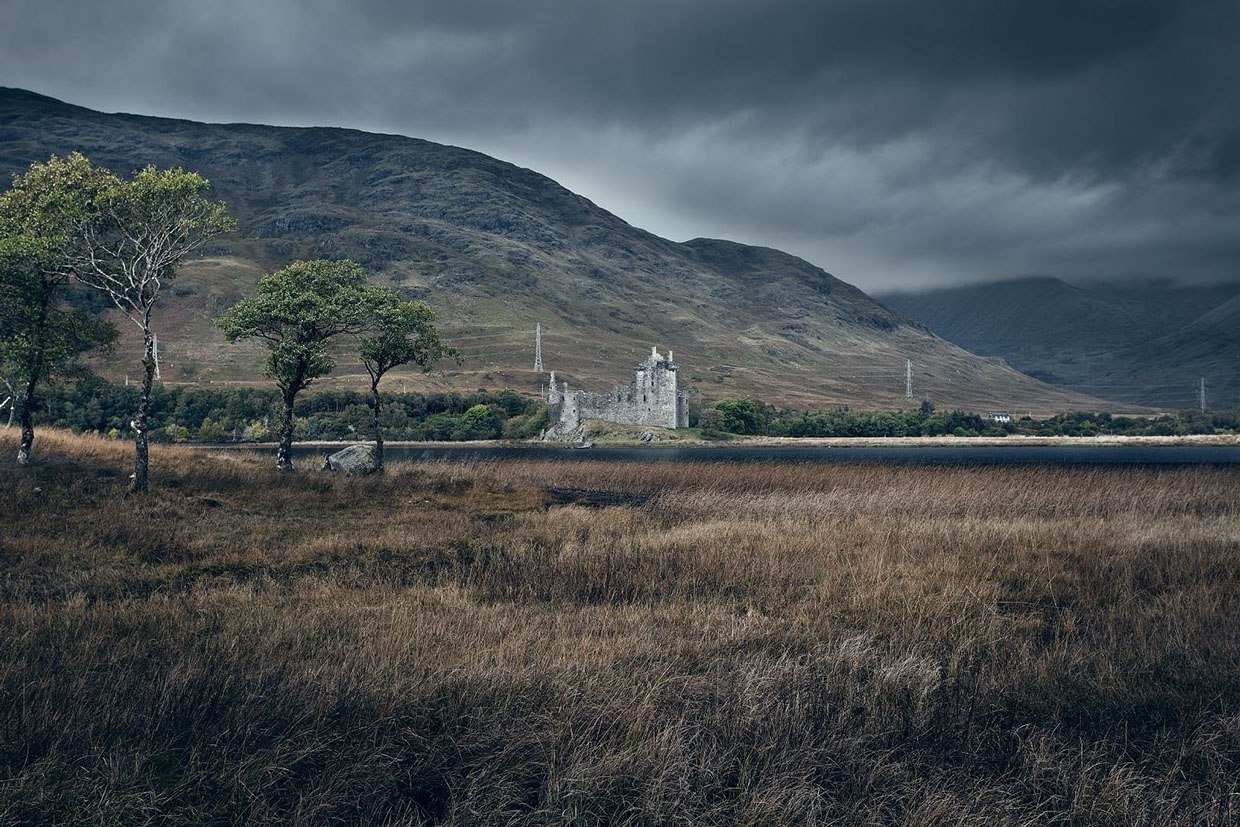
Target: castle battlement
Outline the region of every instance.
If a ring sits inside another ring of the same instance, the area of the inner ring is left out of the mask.
[[[565,433],[577,429],[584,420],[597,419],[626,425],[645,425],[672,429],[688,426],[687,403],[683,393],[678,389],[677,374],[678,369],[671,351],[664,357],[652,346],[651,355],[634,367],[634,376],[628,386],[619,386],[606,393],[597,393],[580,390],[570,391],[566,382],[558,386],[553,371],[546,401],[554,432]]]

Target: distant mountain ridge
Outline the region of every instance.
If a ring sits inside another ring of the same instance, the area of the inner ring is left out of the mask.
[[[1207,380],[1207,402],[1218,407],[1240,407],[1240,282],[1214,285],[1177,285],[1169,281],[1072,285],[1054,278],[1032,278],[923,291],[880,295],[880,300],[956,344],[979,354],[998,356],[1030,375],[1083,392],[1140,405],[1180,409],[1197,405],[1200,378]]]
[[[542,323],[544,362],[574,384],[606,388],[627,378],[629,367],[653,345],[675,349],[687,385],[699,400],[750,394],[781,403],[815,407],[842,405],[904,406],[905,359],[914,361],[915,398],[930,397],[941,406],[1050,410],[1102,406],[1098,401],[1032,380],[1001,362],[967,353],[812,264],[780,251],[705,238],[678,244],[636,228],[538,173],[468,150],[405,137],[341,129],[219,124],[96,112],[22,90],[0,89],[0,174],[15,174],[52,155],[77,151],[123,174],[147,164],[185,167],[205,174],[242,229],[185,270],[159,320],[166,381],[260,381],[260,355],[252,346],[226,344],[211,320],[250,289],[260,274],[302,257],[351,257],[383,279],[436,306],[447,334],[467,354],[466,366],[427,378],[414,374],[398,379],[411,387],[511,387],[534,392],[545,378],[532,373],[533,326]],[[132,341],[122,340],[122,364],[133,364]]]

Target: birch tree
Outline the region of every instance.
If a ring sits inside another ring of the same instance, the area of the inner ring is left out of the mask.
[[[155,333],[151,322],[162,288],[173,281],[182,262],[214,237],[235,228],[234,222],[227,216],[222,202],[208,200],[209,182],[199,174],[177,168],[160,170],[150,165],[126,181],[103,171],[91,205],[74,222],[78,243],[71,265],[73,274],[84,284],[104,292],[140,331],[143,339],[142,377],[138,408],[131,425],[135,433],[135,464],[130,491],[139,492],[147,489],[149,468],[148,425],[152,389],[156,368]]]
[[[364,270],[353,261],[296,261],[283,269],[265,276],[259,281],[255,295],[236,304],[217,321],[229,340],[257,338],[269,349],[266,373],[275,380],[281,395],[283,408],[278,430],[277,468],[293,470],[292,447],[294,428],[294,406],[297,395],[315,380],[330,373],[336,363],[329,347],[337,337],[359,333],[366,329],[373,310],[380,302],[379,288],[369,284]]]
[[[5,397],[0,403],[0,412],[7,411],[7,419],[4,427],[7,430],[12,427],[15,412],[16,398],[16,394],[12,384],[6,377],[0,375],[0,382],[5,388]],[[0,363],[1,369],[4,363]]]
[[[439,360],[449,357],[460,361],[460,353],[446,345],[434,326],[435,314],[426,303],[419,301],[403,301],[395,291],[380,289],[374,295],[375,305],[371,314],[372,323],[360,341],[360,356],[370,378],[375,447],[374,458],[376,471],[382,474],[384,467],[384,448],[381,407],[380,382],[387,372],[397,367],[413,364],[427,372]]]
[[[21,434],[17,457],[19,466],[29,463],[35,435],[33,419],[38,385],[78,367],[77,358],[90,349],[110,342],[116,333],[111,325],[85,312],[66,306],[63,299],[69,277],[74,222],[88,211],[96,185],[102,182],[81,155],[33,165],[27,173],[16,178],[11,189],[0,195],[0,332],[0,366],[8,392],[9,424],[15,411],[20,413]],[[16,381],[19,389],[14,389],[9,377]]]

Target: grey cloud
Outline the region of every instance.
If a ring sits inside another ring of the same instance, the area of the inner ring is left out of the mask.
[[[291,0],[160,3],[117,0],[106,5],[57,2],[12,5],[0,41],[0,80],[98,108],[208,119],[353,126],[460,143],[543,171],[641,226],[672,237],[711,235],[785,247],[864,287],[1053,272],[1066,277],[1167,275],[1194,278],[1235,278],[1240,207],[1234,189],[1240,169],[1239,6],[1222,1],[1049,0],[1033,3],[980,0],[793,0],[760,4],[738,0],[439,2]]]

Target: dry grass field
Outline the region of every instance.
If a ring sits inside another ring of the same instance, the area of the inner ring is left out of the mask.
[[[1225,469],[608,464],[596,461],[397,465],[386,478],[339,479],[308,470],[281,476],[268,457],[214,455],[156,446],[149,497],[124,496],[129,450],[121,444],[42,431],[30,470],[13,466],[14,437],[0,440],[0,824],[928,824],[1223,825],[1240,821],[1240,473]]]

